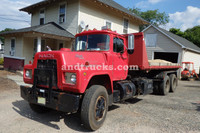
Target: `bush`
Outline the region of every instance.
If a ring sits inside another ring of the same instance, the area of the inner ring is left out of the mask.
[[[0,65],[3,65],[4,63],[4,59],[2,58],[0,58]]]

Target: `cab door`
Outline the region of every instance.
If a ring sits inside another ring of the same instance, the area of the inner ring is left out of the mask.
[[[125,43],[126,40],[117,36],[114,36],[113,39],[113,80],[122,80],[126,79],[128,72],[128,59],[127,52],[126,48]]]

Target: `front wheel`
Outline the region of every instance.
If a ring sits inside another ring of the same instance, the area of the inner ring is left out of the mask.
[[[81,109],[81,119],[85,127],[89,129],[90,130],[96,130],[102,126],[105,120],[107,114],[108,108],[108,96],[106,88],[100,85],[93,85],[87,90],[83,99]]]

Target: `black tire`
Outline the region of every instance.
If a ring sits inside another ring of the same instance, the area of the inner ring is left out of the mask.
[[[35,112],[41,114],[43,114],[48,112],[52,109],[46,108],[46,107],[35,104],[29,103],[30,108]]]
[[[170,92],[175,92],[178,82],[178,80],[175,74],[171,74],[169,78],[170,78]]]
[[[160,83],[159,88],[159,93],[160,95],[164,95],[164,96],[168,94],[170,90],[170,83],[169,76],[165,76],[164,80]]]
[[[108,96],[107,91],[105,87],[100,85],[93,85],[87,90],[83,99],[81,109],[81,118],[82,122],[87,129],[94,131],[100,128],[103,124],[105,120],[107,114],[108,108]]]

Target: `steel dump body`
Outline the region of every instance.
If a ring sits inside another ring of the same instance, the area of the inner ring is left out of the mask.
[[[134,52],[133,54],[129,55],[129,65],[137,65],[140,69],[141,70],[151,70],[160,69],[158,70],[163,69],[178,69],[182,67],[178,64],[176,64],[168,62],[161,60],[156,60],[158,61],[153,60],[149,61],[147,56],[146,47],[144,39],[144,37],[143,33],[134,33],[135,39],[135,43],[134,41],[135,45]]]

